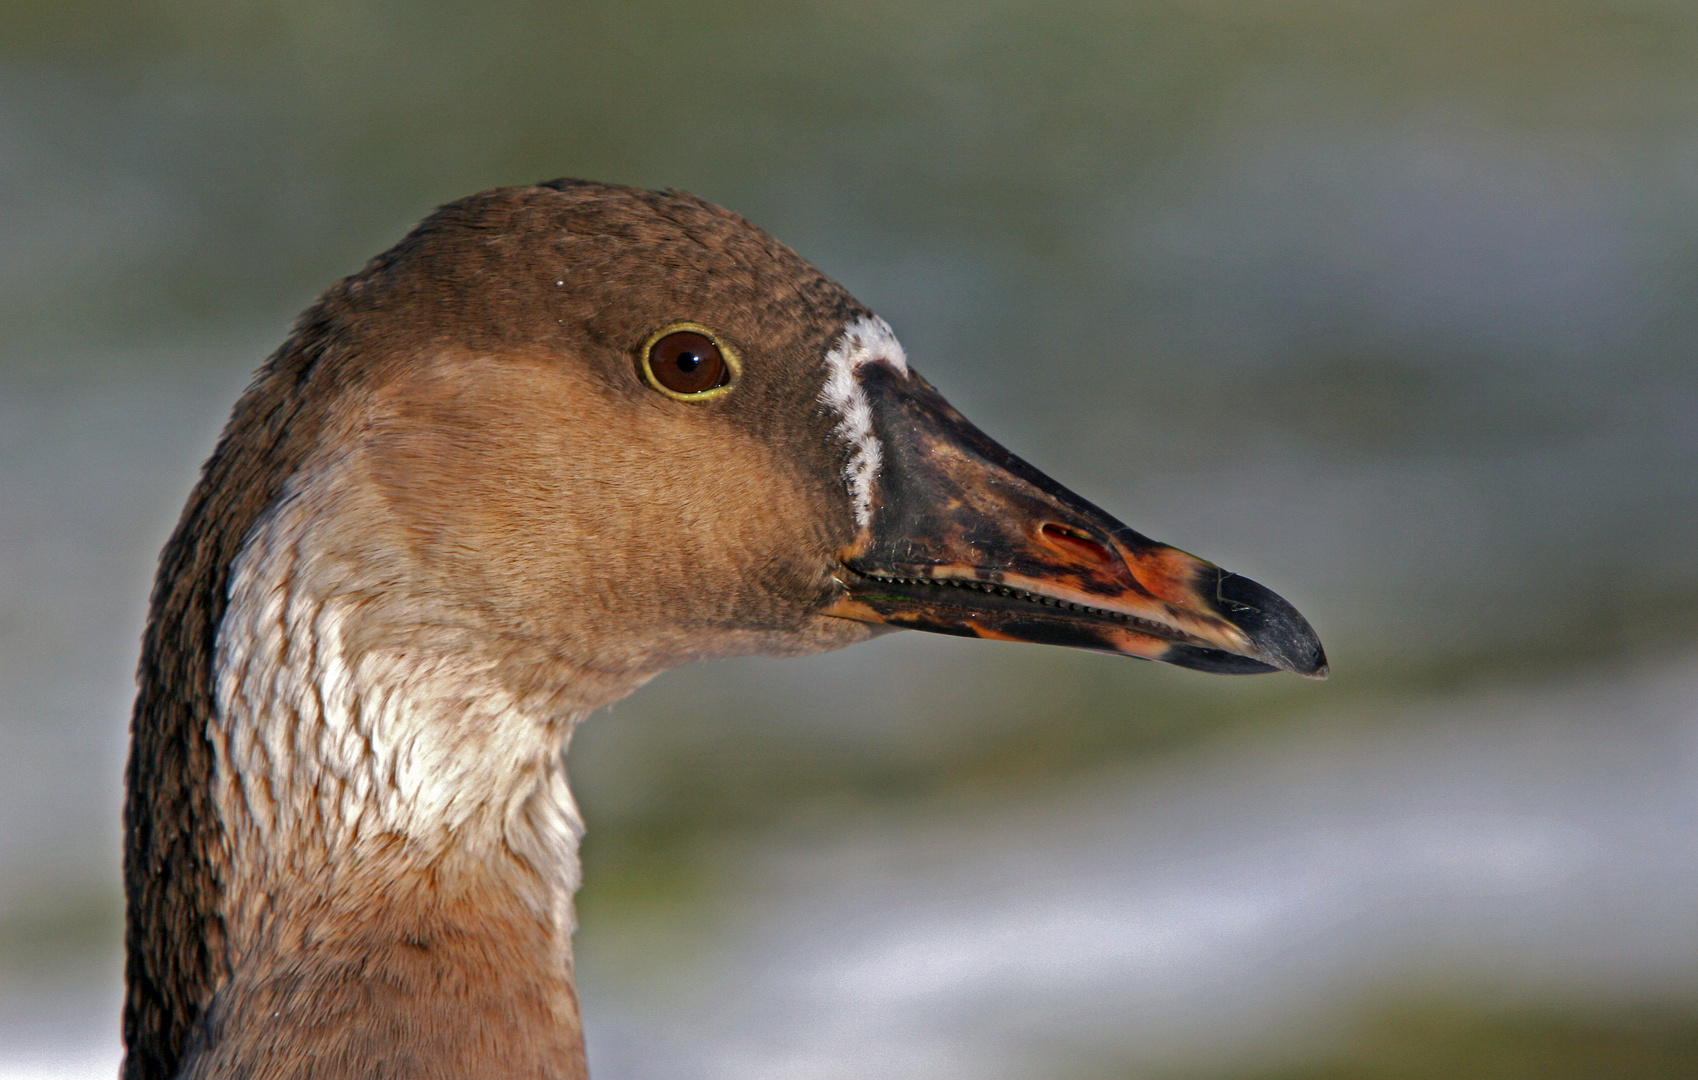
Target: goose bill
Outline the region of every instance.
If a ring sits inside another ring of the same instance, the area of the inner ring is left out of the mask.
[[[1139,534],[1013,455],[977,429],[916,374],[868,364],[860,372],[884,458],[874,485],[872,518],[842,557],[838,578],[844,592],[827,613],[862,621],[963,636],[1059,645],[1145,658],[1216,673],[1245,674],[1285,670],[1316,679],[1327,676],[1327,658],[1312,627],[1289,603],[1261,585]]]

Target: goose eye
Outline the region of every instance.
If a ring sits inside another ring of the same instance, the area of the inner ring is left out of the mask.
[[[734,364],[711,337],[695,329],[674,329],[653,339],[647,349],[644,374],[649,384],[673,397],[698,398],[718,389],[728,388],[734,373]]]

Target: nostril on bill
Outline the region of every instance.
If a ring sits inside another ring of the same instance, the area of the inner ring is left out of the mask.
[[[1041,529],[1042,537],[1052,548],[1103,566],[1113,566],[1117,560],[1109,550],[1078,530],[1052,523],[1045,523]]]

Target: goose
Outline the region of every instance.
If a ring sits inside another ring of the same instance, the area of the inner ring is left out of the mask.
[[[1135,532],[990,440],[917,373],[888,325],[790,249],[734,214],[686,193],[567,180],[486,191],[444,206],[306,310],[239,400],[160,558],[143,644],[126,777],[124,1078],[582,1078],[587,1076],[571,954],[581,821],[563,766],[574,724],[668,668],[717,656],[814,654],[901,629],[1076,647],[1223,673],[1327,674],[1320,640],[1293,607],[1262,586]]]

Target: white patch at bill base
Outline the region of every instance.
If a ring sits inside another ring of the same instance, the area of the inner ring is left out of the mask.
[[[908,369],[904,349],[887,323],[874,315],[850,321],[825,358],[827,376],[819,398],[840,417],[834,432],[850,449],[850,458],[844,472],[857,527],[866,528],[871,522],[874,485],[882,465],[883,449],[873,428],[871,407],[856,373],[866,364],[881,363],[905,375]]]

